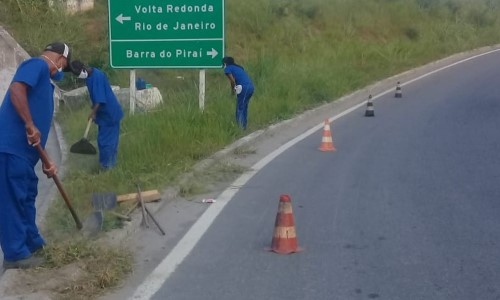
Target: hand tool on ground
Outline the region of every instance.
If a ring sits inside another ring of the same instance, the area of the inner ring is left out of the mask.
[[[104,221],[104,212],[109,213],[121,219],[128,221],[132,221],[132,219],[129,215],[131,211],[125,215],[112,211],[116,206],[118,202],[118,198],[116,194],[112,192],[106,192],[102,193],[92,193],[91,204],[94,210],[87,218],[84,223],[84,230],[85,234],[92,237],[97,235],[102,229]],[[137,203],[134,207],[137,207]]]
[[[120,219],[124,220],[129,222],[133,220],[132,219],[130,216],[118,213],[119,212],[112,211],[108,211],[108,213],[109,213]]]
[[[152,202],[161,200],[161,196],[158,190],[150,190],[146,191],[142,191],[141,193],[144,202]],[[138,198],[138,194],[136,193],[131,193],[127,194],[117,195],[117,202],[119,203],[130,202],[137,203]]]
[[[70,147],[70,152],[74,153],[95,155],[97,153],[96,149],[87,139],[88,133],[93,119],[89,119],[87,125],[83,138],[81,139]]]
[[[151,218],[162,234],[163,235],[165,235],[165,232],[159,224],[152,214],[146,206],[144,206],[145,209],[147,213]]]
[[[136,186],[138,191],[138,196],[139,198],[137,202],[138,204],[140,201],[140,204],[142,208],[151,218],[162,234],[163,235],[165,235],[165,231],[162,228],[149,210],[146,206],[142,196],[142,193],[140,188],[138,184],[136,182]],[[144,217],[144,211],[143,213],[143,219]],[[147,222],[146,223],[147,225]]]
[[[139,195],[143,197],[143,202],[147,202],[156,201],[160,199],[161,199],[159,192],[156,190],[152,190],[150,191],[145,191],[140,193],[127,194],[118,196],[117,198],[117,202],[127,202],[131,200],[133,196],[135,200],[135,202],[134,203],[125,214],[125,216],[129,216],[140,204]]]
[[[80,230],[82,229],[82,224],[76,212],[73,208],[67,195],[61,183],[56,174],[55,173],[52,177],[57,187],[67,206],[76,224],[77,229]],[[39,143],[36,147],[36,148],[44,165],[49,165],[51,160],[46,152]]]
[[[147,215],[144,203],[142,196],[141,190],[138,184],[136,182],[136,186],[138,191],[138,195],[139,199],[138,200],[140,204],[142,213],[142,219],[141,224],[145,224],[146,228],[149,228],[149,224],[147,219]]]
[[[112,210],[113,209],[117,206],[117,198],[115,193],[93,193],[92,196],[92,207],[97,211],[105,211],[119,218],[127,221],[131,221],[132,220],[130,216],[121,214]]]
[[[136,201],[128,211],[127,211],[125,215],[128,216],[136,209],[139,204],[139,201]]]
[[[104,220],[104,212],[112,214],[124,220],[130,221],[133,219],[129,216],[140,204],[139,194],[143,198],[143,202],[154,201],[161,199],[159,192],[154,190],[137,193],[120,195],[118,195],[112,192],[96,193],[92,194],[91,204],[94,210],[85,221],[83,226],[85,234],[89,236],[94,236],[101,231]],[[132,198],[136,199],[133,205],[125,214],[120,214],[111,210],[117,206],[118,203],[131,201]],[[148,213],[149,213],[147,208],[144,204],[144,209],[145,213],[143,218],[145,221]],[[159,226],[155,219],[151,216],[154,222]],[[163,235],[164,233],[163,229],[159,227]]]

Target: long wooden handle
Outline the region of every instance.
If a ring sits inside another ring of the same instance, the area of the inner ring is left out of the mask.
[[[137,186],[139,200],[138,201],[140,202],[143,218],[143,220],[145,224],[146,228],[149,228],[149,224],[147,220],[147,214],[144,202],[142,197],[142,193],[140,188],[138,184],[136,182],[136,188]]]
[[[82,224],[76,212],[73,208],[65,191],[59,179],[55,173],[52,177],[57,187],[67,206],[76,224],[76,226],[78,230],[82,229]],[[40,144],[39,143],[36,147],[37,150],[43,163],[43,164],[48,165],[50,164],[50,159],[48,155],[45,150],[44,150]]]
[[[162,227],[160,225],[154,217],[150,211],[145,205],[144,207],[145,209],[148,214],[151,218],[162,234],[163,235],[165,235],[166,234]]]
[[[85,132],[83,138],[86,139],[87,139],[87,138],[91,124],[92,124],[92,120],[93,119],[89,118]]]

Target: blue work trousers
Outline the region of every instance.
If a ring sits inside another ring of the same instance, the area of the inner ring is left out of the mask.
[[[250,99],[252,96],[254,91],[254,87],[252,86],[243,86],[242,89],[241,93],[237,95],[236,111],[235,116],[236,114],[236,120],[238,124],[241,128],[246,129],[247,125],[248,110],[248,106]]]
[[[33,167],[28,161],[18,156],[6,153],[0,153],[0,244],[6,261],[15,261],[29,257],[31,253],[42,247],[45,243],[39,232],[35,221],[36,215],[35,201],[38,192],[37,188],[38,180]]]
[[[98,134],[98,139],[97,139],[99,151],[99,160],[101,167],[106,169],[111,168],[116,165],[118,148],[119,141],[120,123],[113,125],[99,125]]]

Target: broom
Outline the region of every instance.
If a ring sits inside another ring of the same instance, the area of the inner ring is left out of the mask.
[[[89,119],[88,122],[83,138],[81,139],[70,147],[70,152],[74,153],[83,154],[95,155],[97,152],[95,148],[87,139],[88,133],[93,119]]]

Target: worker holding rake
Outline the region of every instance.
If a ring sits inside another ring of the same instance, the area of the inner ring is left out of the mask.
[[[44,147],[47,141],[53,116],[54,106],[53,94],[55,89],[50,80],[60,80],[63,76],[63,72],[70,71],[70,49],[66,43],[57,42],[47,45],[40,57],[33,57],[20,64],[14,76],[0,108],[0,242],[4,255],[3,268],[8,269],[37,267],[43,262],[42,258],[32,255],[44,247],[45,242],[40,234],[36,224],[36,213],[35,202],[38,191],[38,178],[34,169],[40,159],[39,146]],[[55,176],[57,169],[53,162],[47,160],[42,164],[43,171],[49,178]]]
[[[112,90],[107,77],[104,72],[94,67],[88,67],[80,61],[76,60],[72,62],[72,72],[81,79],[85,79],[87,88],[89,93],[92,104],[92,109],[89,118],[93,120],[98,126],[98,134],[99,162],[102,169],[105,170],[112,168],[116,165],[119,140],[120,122],[123,117],[123,112],[121,106]]]

